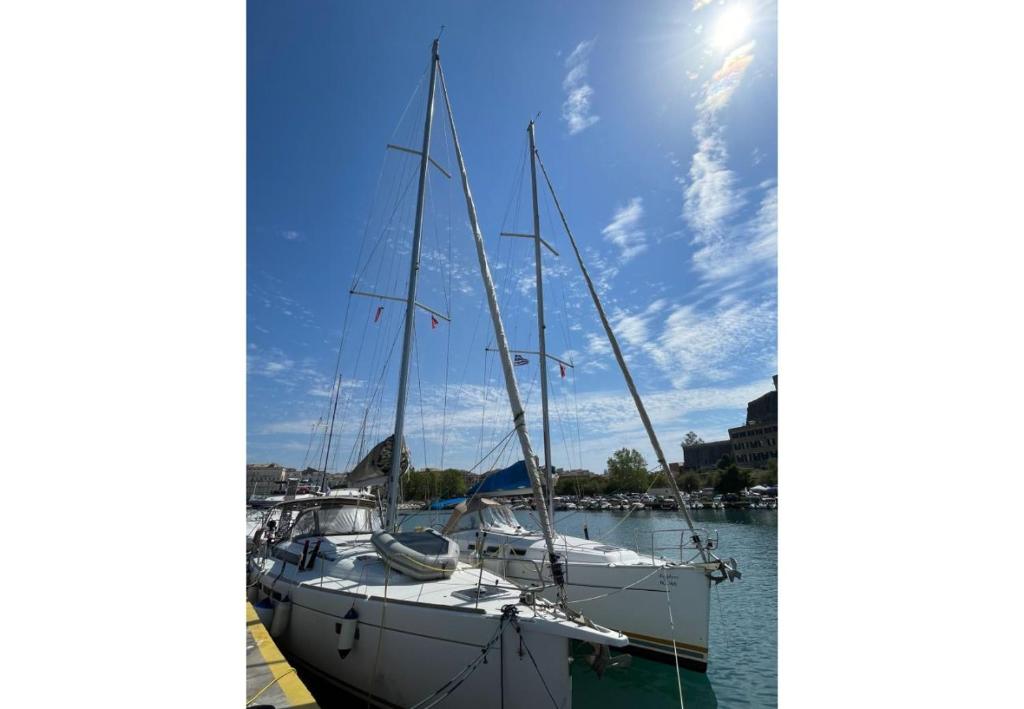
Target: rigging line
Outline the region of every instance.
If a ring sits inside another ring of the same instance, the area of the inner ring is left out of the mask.
[[[685,709],[680,669],[679,666],[678,652],[676,644],[675,635],[674,623],[671,604],[668,580],[664,573],[664,567],[662,567],[662,576],[664,583],[665,593],[669,619],[670,628],[672,632],[673,655],[675,663],[675,669],[680,706],[680,709]]]
[[[392,178],[389,193],[390,197],[385,201],[385,205],[390,204],[390,211],[384,210],[388,217],[382,223],[373,247],[362,269],[358,274],[353,286],[353,290],[373,261],[373,256],[382,243],[392,243],[392,237],[389,235],[394,233],[395,217],[399,210],[408,204],[405,198],[418,174],[414,164],[410,161],[402,160]],[[378,264],[378,270],[373,283],[380,284],[380,271],[384,262],[383,258]],[[394,258],[393,250],[390,257]],[[404,183],[404,187],[399,188]]]
[[[623,377],[633,399],[636,410],[643,424],[662,470],[668,479],[670,489],[677,504],[678,510],[692,533],[696,534],[693,520],[683,501],[682,494],[668,464],[653,426],[625,360],[594,286],[590,278],[564,213],[559,204],[552,184],[539,154],[536,153],[537,159],[575,255],[578,264],[586,282],[595,306]],[[714,556],[704,545],[699,545],[699,552],[704,562],[710,562]]]
[[[560,400],[558,392],[556,392],[556,396],[552,397],[556,410],[556,418],[558,422],[561,439],[566,456],[566,460],[571,466],[573,463],[573,457],[570,452],[568,442],[568,438],[565,432],[565,424],[562,415],[563,411],[567,412],[567,407],[563,407],[565,402]],[[563,400],[565,395],[563,387],[560,388]]]
[[[381,161],[381,165],[372,195],[366,218],[364,225],[363,234],[360,240],[360,247],[359,252],[355,261],[356,267],[355,271],[358,272],[358,265],[362,262],[362,258],[365,246],[369,238],[369,232],[375,207],[380,191],[380,187],[388,160],[388,154],[385,154],[385,158]],[[355,289],[356,285],[356,281],[354,276],[350,290]]]
[[[430,69],[431,61],[424,69],[419,78],[392,132],[388,142],[393,142],[399,128],[404,120],[405,116],[417,95],[418,95],[423,85],[423,83]]]
[[[364,246],[360,251],[360,259],[356,261],[357,267],[354,275],[352,289],[356,288],[358,281],[369,267],[378,246],[390,229],[394,210],[398,207],[408,188],[399,189],[404,179],[410,179],[409,175],[414,174],[412,168],[405,160],[401,160],[395,169],[388,172],[390,180],[388,188],[383,199],[379,220],[377,220],[377,210],[371,212],[368,217],[366,238],[369,238],[370,226],[375,224],[379,225],[373,230],[376,234],[374,246],[367,258],[364,266],[361,257]],[[382,162],[382,166],[397,165],[391,158],[389,151],[386,151],[385,157]],[[390,210],[392,217],[385,219]]]
[[[582,450],[579,413],[576,372],[575,373],[575,366],[570,374],[572,378],[573,398],[575,413],[575,420],[577,453],[581,469],[582,467]]]
[[[368,417],[373,406],[374,399],[382,392],[383,386],[383,380],[387,373],[393,352],[398,341],[398,330],[396,329],[387,357],[382,367],[381,372],[376,384],[373,389],[367,388],[368,394],[368,398],[359,432],[360,436],[353,442],[352,452],[355,453],[356,447],[360,440],[365,439],[365,435]],[[358,458],[362,459],[362,446],[360,443]],[[350,464],[356,463],[355,456],[350,456]]]
[[[386,222],[381,229],[362,269],[358,272],[351,289],[355,290],[370,265],[379,246],[391,238],[384,235],[392,230],[396,213],[404,205],[405,198],[417,176],[415,170],[409,168],[404,187],[401,188],[401,192],[397,194],[391,211]],[[378,279],[383,260],[378,266]]]
[[[551,692],[544,677],[539,668],[536,661],[525,640],[517,623],[513,620],[514,625],[523,647],[526,651],[541,681],[552,703],[552,705],[558,709],[558,704]]]
[[[481,417],[480,432],[477,456],[480,457],[483,451],[485,430],[486,413],[489,395],[490,386],[489,373],[489,361],[486,349],[484,350],[484,383],[483,400],[481,408]]]
[[[305,455],[303,459],[302,468],[305,469],[309,460],[309,456],[314,438],[317,430],[322,420],[322,415],[311,428],[310,436]]]
[[[343,320],[342,329],[339,338],[338,353],[336,359],[334,371],[334,380],[337,380],[340,375],[340,364],[346,338],[351,302],[351,297],[346,302],[345,314]],[[323,414],[318,422],[322,422],[323,418],[330,414],[332,405],[331,398],[329,397]],[[319,463],[324,447],[327,434],[327,430],[325,426],[325,437],[318,448],[316,459]],[[306,464],[305,458],[302,466],[305,468]],[[307,450],[307,457],[309,452],[310,446]]]
[[[421,423],[421,437],[423,449],[424,468],[429,467],[427,452],[427,448],[425,428],[425,419],[423,407],[423,399],[421,377],[421,367],[418,344],[416,340],[416,326],[414,322],[413,327],[413,347],[416,363],[416,373]]]
[[[341,391],[341,379],[340,374],[336,379],[334,397],[334,404],[327,436],[326,449],[324,456],[322,477],[321,475],[320,491],[323,491],[327,478],[327,474],[330,450],[333,437],[334,424]]]
[[[451,358],[451,341],[452,327],[446,326],[446,348],[442,416],[442,436],[440,458],[440,468],[444,470],[444,459],[446,450],[447,430],[447,410],[449,377]],[[447,231],[448,241],[447,261],[448,269],[448,289],[454,299],[454,293],[452,289],[452,277],[454,268],[452,246],[452,189],[448,189],[448,227]],[[446,124],[442,121],[442,133],[444,140],[446,157],[451,165],[451,156]],[[448,316],[452,317],[452,310],[449,306]]]
[[[509,197],[502,219],[500,231],[504,231],[508,223],[508,217],[514,202],[518,201],[518,196],[521,192],[521,187],[523,176],[525,173],[525,161],[528,151],[527,143],[523,142],[524,147],[521,157],[521,162],[518,170],[512,173],[512,178],[509,185],[510,190]],[[513,228],[515,228],[516,222],[512,221]]]

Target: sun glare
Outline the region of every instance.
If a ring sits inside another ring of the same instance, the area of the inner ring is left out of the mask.
[[[720,51],[728,51],[745,39],[752,19],[749,9],[745,6],[740,4],[730,4],[720,14],[715,24],[711,37],[711,44]]]

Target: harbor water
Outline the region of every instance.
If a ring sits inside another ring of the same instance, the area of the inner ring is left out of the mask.
[[[739,581],[722,583],[711,589],[710,654],[707,674],[679,669],[685,709],[705,709],[741,707],[760,708],[777,707],[777,511],[771,510],[691,510],[696,526],[719,531],[719,556],[736,558],[743,576]],[[574,707],[680,707],[675,666],[634,656],[628,668],[610,668],[600,680],[581,657],[588,651],[581,647],[572,667]],[[623,521],[627,512],[591,512],[556,512],[556,526],[560,533],[583,537],[583,526],[586,522],[591,538],[633,548],[637,537],[650,539],[652,529],[676,529],[683,525],[677,513],[661,511],[636,511]],[[525,522],[531,521],[522,510],[516,514]]]
[[[719,556],[736,558],[743,575],[737,582],[724,582],[711,589],[710,656],[707,674],[679,669],[685,709],[707,709],[741,707],[764,708],[777,707],[777,510],[706,509],[690,511],[698,527],[719,532]],[[606,707],[680,707],[676,669],[673,665],[633,656],[629,667],[610,667],[600,680],[585,661],[590,646],[577,647],[572,668],[574,706],[583,708]],[[676,512],[642,510],[629,513],[622,511],[577,511],[555,512],[556,527],[560,533],[583,537],[585,524],[591,538],[632,548],[639,542],[639,549],[650,548],[650,533],[656,530],[678,529],[684,525]],[[353,698],[299,670],[321,707],[330,708],[352,706]],[[429,524],[446,519],[448,512],[434,519],[432,512],[408,515],[403,526]],[[525,526],[536,528],[535,514],[523,509],[515,513]]]

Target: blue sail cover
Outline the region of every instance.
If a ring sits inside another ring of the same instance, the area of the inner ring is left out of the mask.
[[[458,498],[440,499],[434,502],[429,506],[428,510],[441,510],[452,509],[458,504],[466,500],[466,497],[456,497]]]
[[[467,497],[475,495],[496,496],[529,494],[533,492],[527,469],[524,461],[519,461],[509,467],[488,476],[467,491]]]

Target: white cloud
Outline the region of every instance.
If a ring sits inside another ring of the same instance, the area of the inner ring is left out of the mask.
[[[641,197],[633,197],[627,205],[616,210],[610,223],[602,229],[604,239],[619,247],[622,261],[627,262],[647,248],[645,231],[641,227],[640,223],[644,214],[643,201]]]
[[[599,121],[599,116],[591,114],[591,98],[593,94],[593,89],[585,80],[588,71],[589,55],[595,40],[587,40],[579,43],[570,55],[565,61],[565,65],[569,70],[563,81],[563,88],[566,93],[566,99],[562,107],[562,116],[568,125],[570,136],[580,132]]]
[[[751,271],[759,265],[774,265],[777,249],[777,187],[771,186],[764,191],[757,213],[749,220],[735,227],[728,238],[707,239],[693,255],[694,264],[706,277],[716,280],[732,278]]]
[[[770,297],[755,303],[726,295],[710,310],[699,311],[692,305],[675,306],[670,311],[661,334],[644,348],[666,376],[678,387],[687,387],[692,384],[723,382],[752,371],[767,371],[775,367],[777,317],[775,299]]]
[[[737,187],[735,174],[728,167],[729,152],[718,116],[728,105],[753,59],[754,42],[750,42],[733,51],[724,59],[722,65],[703,86],[696,108],[698,116],[692,130],[698,146],[692,158],[683,194],[683,217],[693,232],[692,244],[697,247],[692,260],[695,268],[707,282],[739,277],[759,266],[774,263],[776,248],[777,191],[773,184],[757,186],[762,192],[757,214],[736,224],[736,217],[747,204],[746,191]]]

